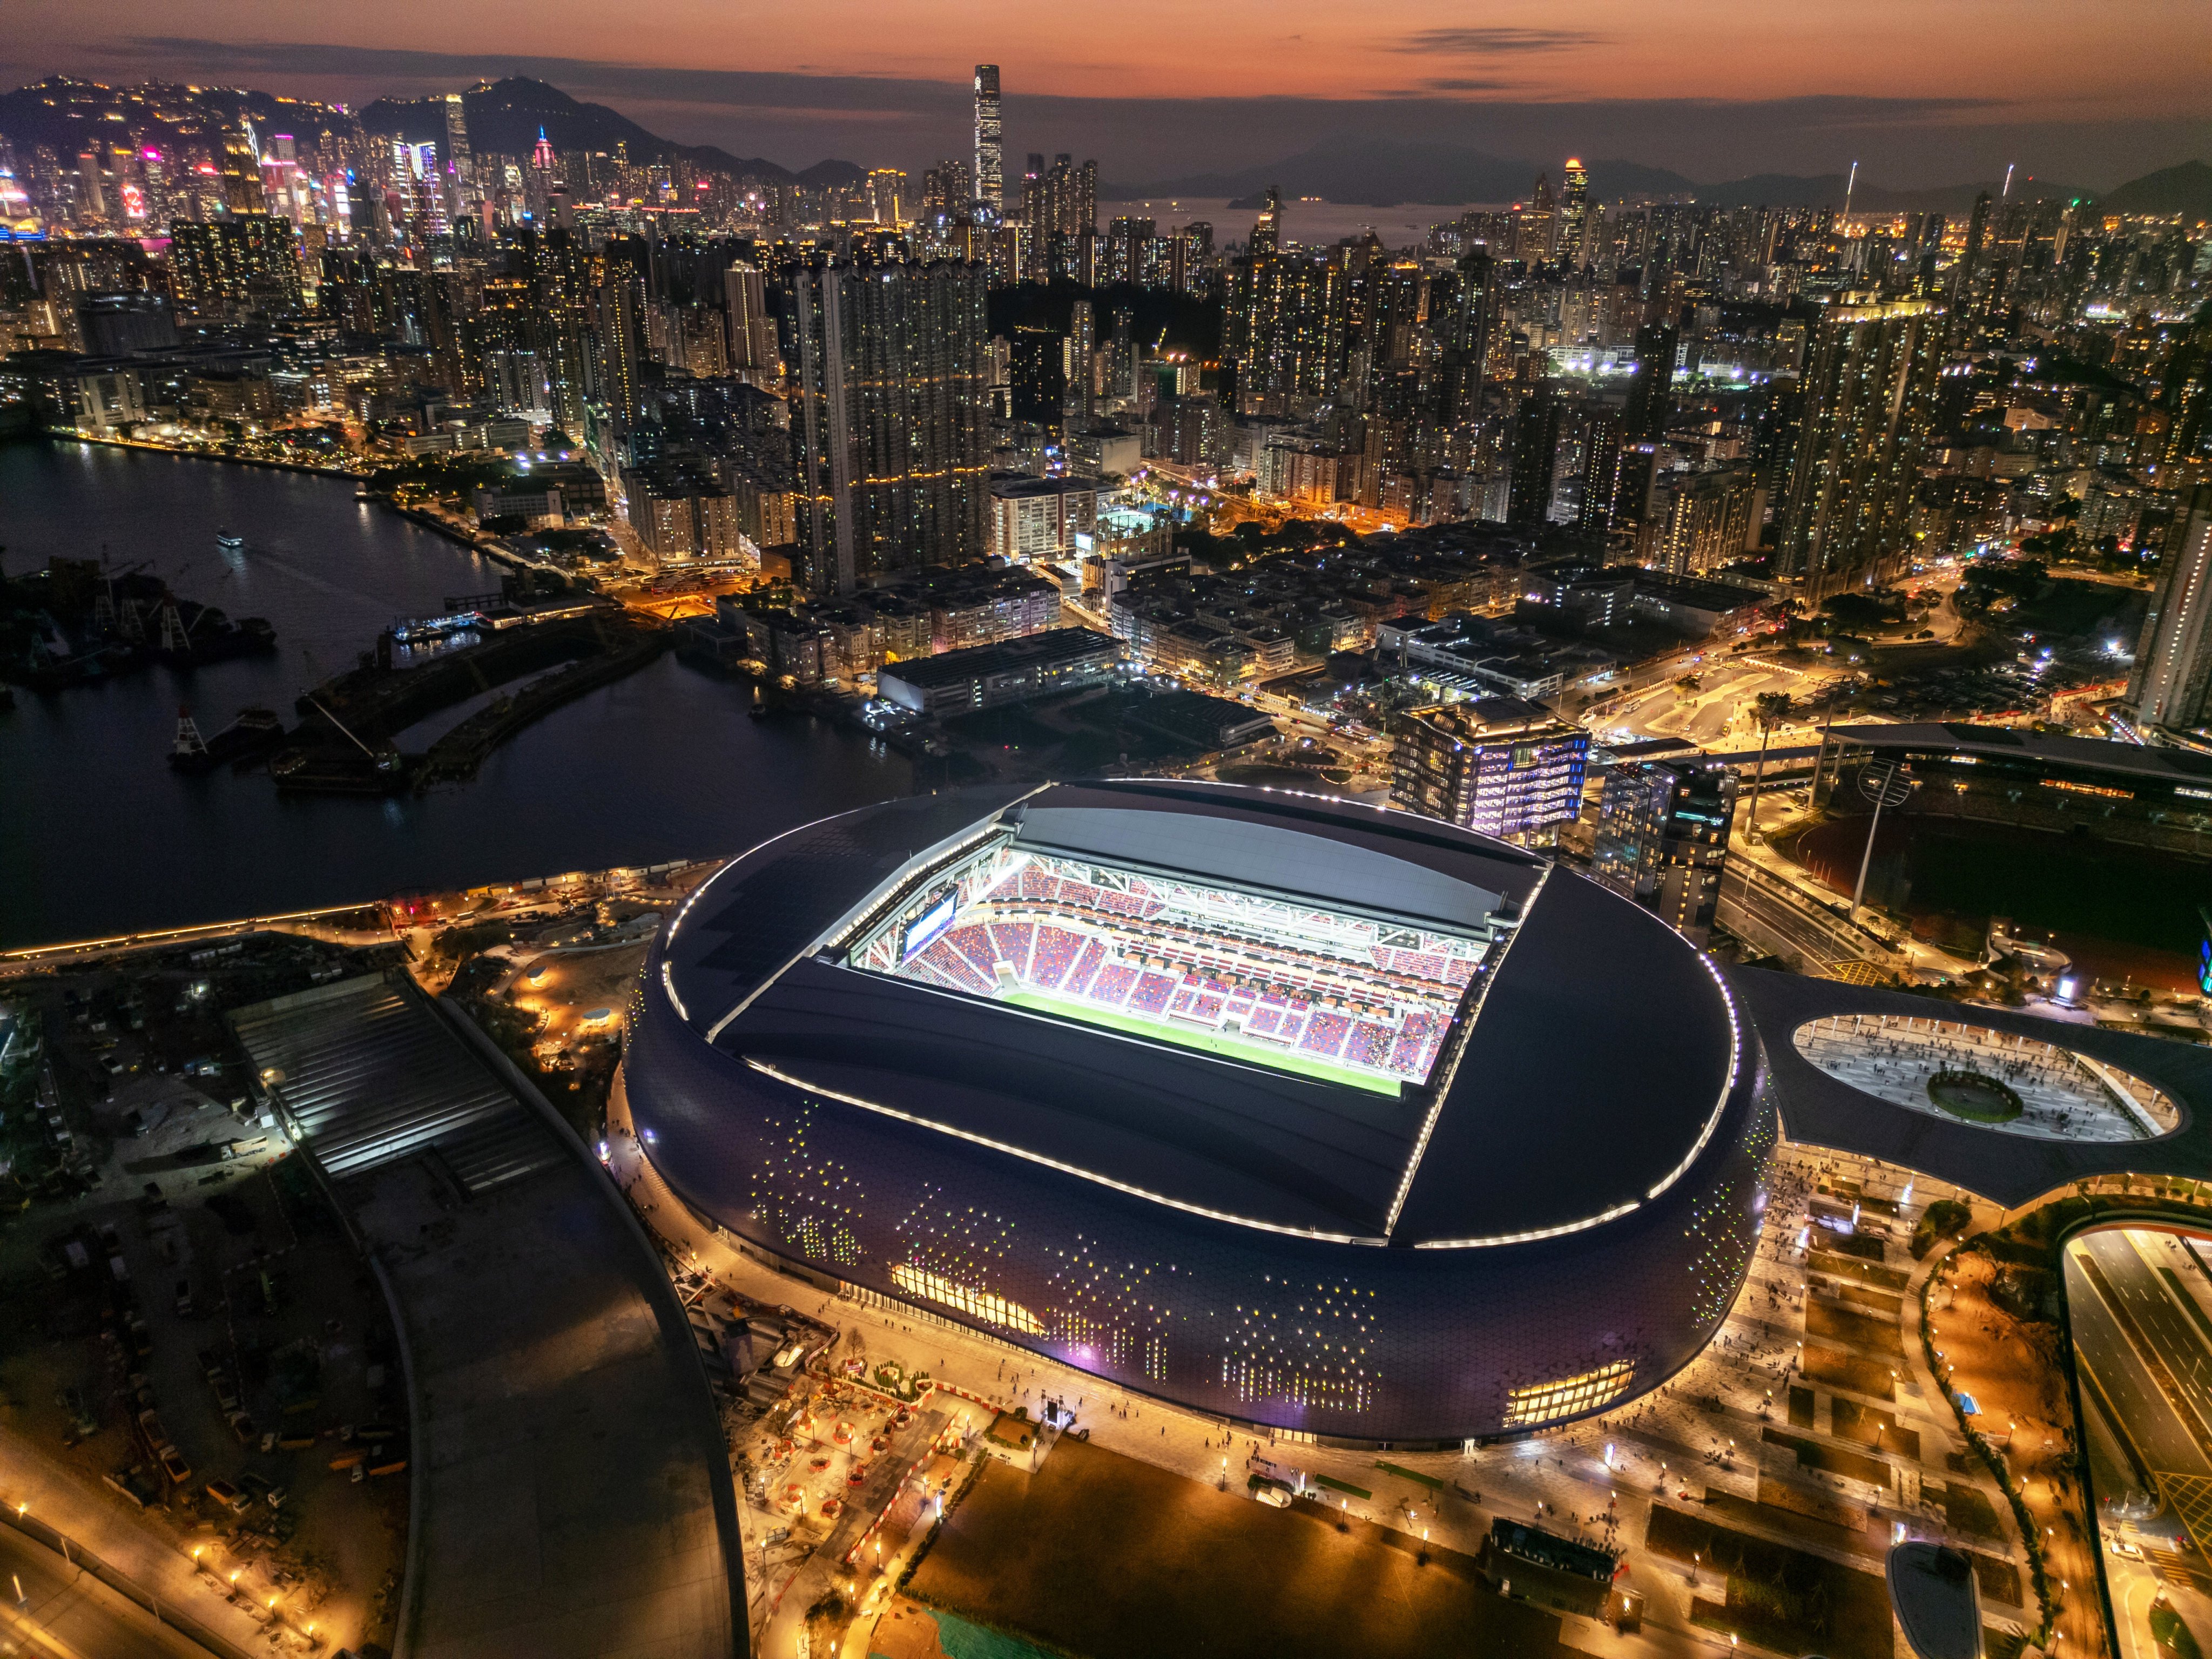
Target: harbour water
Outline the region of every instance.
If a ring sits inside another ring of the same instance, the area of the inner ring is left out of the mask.
[[[176,774],[166,763],[181,703],[210,735],[247,704],[275,708],[290,724],[300,690],[349,667],[393,619],[435,613],[447,597],[496,591],[500,568],[374,503],[357,502],[345,481],[90,445],[0,444],[0,564],[12,575],[42,568],[49,557],[110,558],[117,571],[142,562],[181,596],[275,623],[278,652],[181,672],[158,666],[50,695],[17,690],[14,711],[0,711],[0,948],[386,896],[396,892],[738,851],[799,822],[911,789],[908,763],[862,737],[805,717],[750,718],[746,685],[703,676],[671,656],[560,709],[493,754],[475,782],[423,795],[378,799],[281,795],[261,773]],[[243,550],[218,546],[218,532],[237,534]]]

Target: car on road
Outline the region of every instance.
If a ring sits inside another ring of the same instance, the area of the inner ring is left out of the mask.
[[[2139,1561],[2144,1560],[2144,1553],[2140,1546],[2125,1540],[2115,1539],[2110,1541],[2109,1548],[2113,1555],[2126,1559]]]

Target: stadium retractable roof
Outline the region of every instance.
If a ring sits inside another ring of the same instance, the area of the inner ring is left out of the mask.
[[[711,882],[673,928],[665,951],[669,987],[683,1018],[725,1051],[785,1083],[1201,1215],[1316,1237],[1403,1246],[1480,1246],[1572,1232],[1632,1209],[1679,1177],[1710,1135],[1740,1062],[1742,1036],[1723,988],[1694,951],[1642,909],[1521,851],[1426,819],[1310,798],[1147,781],[1047,787],[1015,802],[979,792],[832,819],[753,853]],[[836,919],[863,916],[912,878],[918,855],[1016,823],[1018,842],[1121,865],[1136,863],[1467,928],[1503,908],[1519,926],[1464,1006],[1465,1044],[1431,1079],[1392,1097],[845,965],[813,948]]]

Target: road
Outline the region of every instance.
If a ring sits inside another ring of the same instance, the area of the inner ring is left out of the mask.
[[[2171,1476],[2212,1478],[2205,1435],[2212,1410],[2212,1357],[2200,1323],[2207,1274],[2192,1251],[2171,1235],[2141,1229],[2087,1234],[2068,1248],[2065,1268],[2069,1317],[2083,1370],[2098,1385],[2136,1454],[2156,1474],[2168,1510],[2142,1527],[2106,1521],[2108,1537],[2125,1537],[2148,1551],[2143,1558],[2106,1556],[2107,1579],[2124,1659],[2159,1659],[2148,1618],[2154,1600],[2171,1604],[2197,1632],[2206,1630],[2205,1604],[2185,1577],[2169,1580],[2161,1567],[2174,1535]],[[2160,1375],[2170,1380],[2187,1408],[2178,1408]],[[2204,1518],[2192,1504],[2189,1516],[2201,1530]]]
[[[0,1659],[208,1659],[209,1652],[178,1632],[156,1624],[144,1611],[13,1529],[0,1527]]]
[[[2121,1426],[2148,1464],[2157,1471],[2212,1478],[2212,1460],[2203,1443],[2203,1426],[2185,1418],[2161,1388],[2149,1360],[2154,1358],[2179,1384],[2188,1404],[2199,1414],[2212,1413],[2212,1369],[2202,1334],[2136,1247],[2133,1233],[2113,1231],[2090,1235],[2068,1253],[2069,1301],[2078,1345],[2122,1420]],[[2092,1259],[2118,1301],[2117,1309],[2078,1266],[2076,1256],[2084,1254]],[[2118,1312],[2152,1345],[2151,1357],[2140,1352]],[[2161,1252],[2160,1236],[2146,1234],[2147,1248]],[[2183,1253],[2175,1250],[2177,1271]]]

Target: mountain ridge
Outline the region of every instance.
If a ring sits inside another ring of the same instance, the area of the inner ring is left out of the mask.
[[[527,156],[542,129],[557,149],[612,150],[620,143],[635,161],[668,163],[680,159],[711,170],[780,182],[816,185],[855,182],[866,175],[856,163],[827,159],[798,173],[763,158],[735,156],[716,146],[687,146],[663,137],[605,105],[580,100],[547,82],[524,76],[511,76],[473,87],[462,94],[472,149]],[[380,98],[358,112],[365,131],[417,143],[444,141],[444,100],[434,97],[408,100]]]
[[[1101,199],[1139,200],[1170,198],[1227,198],[1231,206],[1257,205],[1260,192],[1273,184],[1288,196],[1316,196],[1339,204],[1389,208],[1407,204],[1443,206],[1526,201],[1540,173],[1559,188],[1559,168],[1464,145],[1362,138],[1340,133],[1274,163],[1147,184],[1100,185]],[[1589,163],[1591,194],[1602,201],[1631,196],[1677,197],[1717,205],[1842,207],[1848,183],[1846,173],[1799,175],[1765,173],[1704,184],[1679,172],[1615,157]],[[1863,176],[1850,197],[1854,208],[1878,211],[1967,211],[1980,191],[2001,188],[1996,180],[1916,190],[1884,186]],[[2015,182],[2015,194],[2030,189],[2046,199],[2087,193],[2032,179]],[[2194,163],[2165,172],[2185,174]]]

